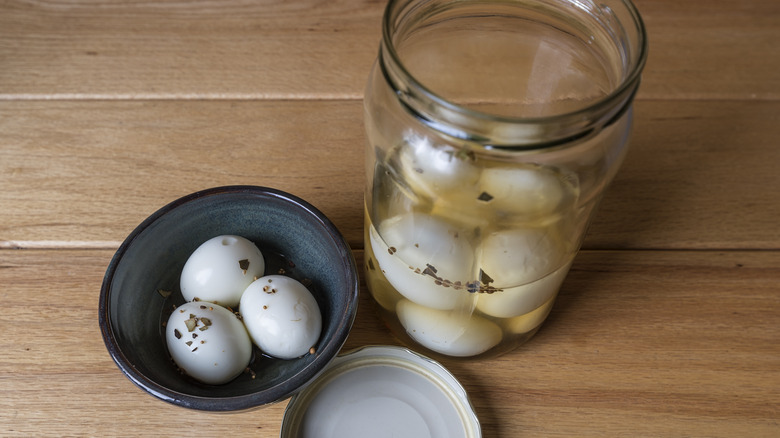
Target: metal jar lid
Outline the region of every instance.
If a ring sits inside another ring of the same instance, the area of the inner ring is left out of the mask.
[[[284,414],[280,438],[301,438],[403,437],[481,438],[481,428],[465,390],[452,374],[439,363],[404,348],[388,346],[373,346],[359,349],[337,357],[315,381],[291,399]]]

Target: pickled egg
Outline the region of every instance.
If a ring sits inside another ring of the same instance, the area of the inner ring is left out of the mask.
[[[264,257],[255,244],[243,237],[232,235],[222,235],[210,239],[199,246],[190,256],[183,267],[180,279],[180,286],[182,294],[187,301],[199,300],[211,302],[230,307],[236,307],[244,290],[250,285],[255,278],[263,275],[265,268]]]
[[[292,278],[280,275],[269,275],[258,279],[247,287],[240,300],[240,314],[253,342],[266,354],[281,359],[292,359],[308,353],[318,340],[322,329],[322,317],[316,299],[303,284]]]
[[[502,218],[484,202],[480,200],[480,193],[476,191],[476,187],[471,187],[458,192],[451,192],[445,197],[440,197],[434,200],[430,212],[431,216],[446,217],[448,222],[454,224],[463,229],[485,229],[489,227],[491,223],[504,218]]]
[[[523,315],[511,318],[505,320],[505,326],[510,333],[521,334],[528,333],[540,325],[544,321],[551,310],[556,299],[553,297],[541,306],[534,310]]]
[[[477,355],[484,352],[498,344],[502,338],[502,331],[498,325],[480,316],[454,311],[446,311],[427,308],[407,300],[400,300],[396,309],[399,320],[409,336],[421,345],[433,351],[451,356],[464,357]]]
[[[487,295],[480,295],[477,302],[477,308],[484,313],[495,317],[506,318],[519,317],[530,312],[535,311],[546,302],[554,300],[569,269],[569,265],[565,265],[549,275],[528,284],[510,288],[506,288],[499,292]]]
[[[481,312],[495,317],[504,318],[519,316],[534,310],[555,296],[568,270],[569,264],[560,267],[567,259],[563,249],[544,229],[514,229],[492,233],[484,239],[480,248],[482,269],[493,281],[492,286],[499,290],[491,294],[478,294],[477,307]]]
[[[479,187],[486,195],[491,197],[489,202],[493,207],[514,215],[518,215],[522,217],[537,218],[548,216],[554,216],[557,210],[562,206],[567,194],[565,184],[557,173],[539,166],[529,166],[527,167],[496,167],[484,169],[480,176]]]
[[[168,319],[165,330],[168,350],[174,361],[183,372],[195,379],[208,384],[221,384],[232,380],[244,371],[250,362],[252,351],[252,343],[243,324],[232,312],[216,304],[205,302],[188,302],[175,309]]]
[[[401,172],[404,178],[413,188],[417,193],[424,193],[430,197],[435,197],[442,191],[446,191],[474,185],[479,178],[479,168],[473,165],[472,159],[467,155],[462,154],[460,150],[449,146],[435,145],[427,137],[412,133],[408,133],[405,138],[406,142],[400,151]]]
[[[383,221],[379,226],[379,232],[372,227],[368,235],[379,267],[392,286],[405,297],[421,305],[436,309],[452,309],[471,299],[465,287],[468,282],[474,258],[471,245],[463,232],[440,219],[421,213],[408,213]]]

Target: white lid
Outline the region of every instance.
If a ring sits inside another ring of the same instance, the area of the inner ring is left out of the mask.
[[[351,438],[355,437],[454,438],[481,438],[481,428],[464,389],[451,373],[437,362],[404,348],[385,346],[363,348],[337,357],[321,376],[301,392],[292,398],[285,412],[280,437],[285,438]]]

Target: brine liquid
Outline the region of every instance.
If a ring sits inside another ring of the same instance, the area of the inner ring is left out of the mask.
[[[483,160],[450,147],[436,147],[418,138],[409,138],[375,163],[372,188],[367,198],[365,232],[367,283],[383,317],[397,335],[407,342],[412,341],[437,354],[462,357],[495,355],[512,349],[532,337],[548,314],[579,245],[578,238],[583,216],[577,207],[578,189],[577,178],[558,170],[534,164],[503,163]]]

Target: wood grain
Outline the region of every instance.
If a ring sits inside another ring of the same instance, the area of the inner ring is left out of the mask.
[[[258,98],[359,98],[378,48],[381,16],[384,6],[383,1],[294,1],[262,0],[129,2],[121,0],[108,0],[97,3],[86,1],[60,2],[11,2],[0,15],[0,39],[7,43],[0,46],[0,59],[11,64],[0,72],[3,94],[12,99],[59,98],[149,99]]]
[[[264,101],[196,102],[162,101],[128,102],[103,101],[99,102],[1,102],[0,128],[5,133],[0,161],[3,192],[0,196],[0,242],[48,241],[58,246],[61,241],[100,241],[116,247],[134,227],[155,210],[184,195],[210,187],[237,184],[264,185],[287,191],[303,198],[322,210],[344,233],[351,244],[358,245],[362,238],[362,188],[364,184],[362,106],[353,101],[302,102]]]
[[[328,1],[229,0],[217,3],[197,0],[183,1],[128,2],[122,0],[88,1],[80,0],[67,2],[19,1],[4,2],[0,16],[0,99],[176,99],[339,98],[360,99],[378,47],[384,1]],[[723,0],[708,1],[705,8],[697,3],[672,0],[636,0],[647,26],[651,50],[640,98],[657,99],[778,99],[780,95],[780,75],[770,59],[780,59],[780,49],[775,43],[780,37],[780,4],[773,0],[754,0],[736,3]]]
[[[362,105],[357,101],[97,101],[0,102],[0,129],[3,133],[0,164],[0,246],[9,247],[115,247],[150,213],[179,197],[204,188],[232,184],[255,184],[280,188],[308,200],[331,218],[353,247],[362,248],[363,147]],[[641,101],[636,103],[635,130],[629,155],[604,200],[585,243],[585,248],[611,249],[780,248],[780,191],[780,174],[775,170],[780,157],[776,139],[780,137],[780,102],[708,102]]]
[[[649,436],[770,437],[777,431],[780,402],[780,281],[779,253],[762,251],[584,251],[578,256],[552,313],[539,334],[521,349],[496,359],[475,362],[450,359],[442,361],[465,385],[480,419],[485,437],[547,436]],[[97,324],[98,292],[112,250],[5,250],[0,252],[0,295],[5,315],[0,321],[0,388],[0,436],[181,435],[197,430],[199,436],[277,436],[286,402],[258,410],[230,415],[197,413],[165,404],[144,393],[122,375],[105,350]],[[362,287],[359,311],[345,350],[373,344],[399,344],[376,318],[367,291]],[[358,265],[362,265],[362,252],[357,251]]]
[[[696,2],[684,2],[669,0],[635,0],[636,4],[647,26],[650,50],[640,97],[656,99],[726,99],[777,100],[780,96],[780,75],[773,60],[780,59],[780,46],[774,43],[780,35],[780,3],[773,0],[752,0],[735,3],[725,0],[706,1],[706,5]]]
[[[377,51],[384,0],[268,0],[54,1],[0,1],[0,306],[0,436],[278,436],[286,402],[251,412],[214,415],[180,409],[150,397],[123,376],[106,352],[96,321],[101,280],[114,250],[139,222],[170,201],[200,189],[229,184],[268,185],[302,196],[329,216],[346,237],[362,266],[363,88]],[[485,361],[440,360],[466,387],[487,437],[780,437],[780,171],[780,44],[780,2],[769,0],[686,2],[674,0],[635,0],[649,31],[650,54],[635,108],[635,129],[628,158],[606,195],[548,321],[535,338],[514,353]],[[400,344],[374,315],[371,298],[362,284],[360,308],[345,350],[372,344]]]
[[[606,194],[585,242],[585,248],[722,249],[780,249],[780,190],[780,176],[774,167],[780,162],[780,149],[776,140],[780,137],[780,106],[775,102],[713,101],[695,101],[680,103],[666,101],[636,102],[635,127],[631,141],[631,148],[622,168]]]

